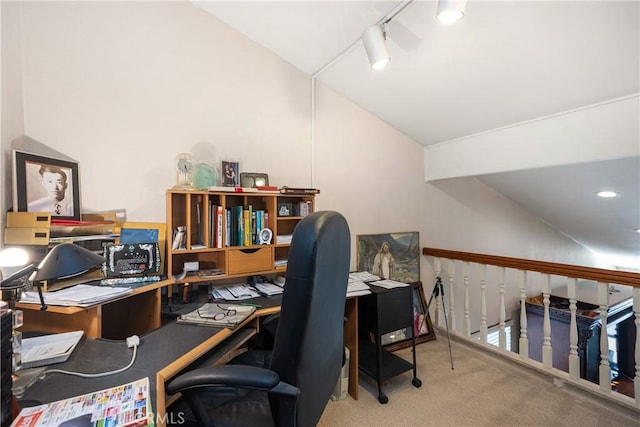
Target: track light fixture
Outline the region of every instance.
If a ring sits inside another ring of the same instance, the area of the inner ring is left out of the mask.
[[[437,12],[436,16],[438,20],[446,24],[450,24],[463,18],[464,16],[466,0],[439,0]]]
[[[386,43],[386,33],[380,25],[375,25],[368,28],[363,34],[362,39],[372,69],[381,70],[390,62],[391,58],[387,50]]]

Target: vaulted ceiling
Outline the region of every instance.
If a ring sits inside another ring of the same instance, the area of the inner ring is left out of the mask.
[[[253,40],[387,122],[423,145],[427,146],[637,93],[640,89],[640,3],[635,1],[478,1],[468,0],[464,20],[445,27],[435,19],[437,1],[207,1],[194,3]],[[629,158],[492,174],[479,178],[568,236],[591,249],[619,257],[617,264],[640,269],[640,234],[632,230],[640,225],[640,157]],[[383,71],[371,70],[360,36],[370,26],[381,22],[392,16],[387,33],[387,47],[393,59]],[[593,192],[609,186],[621,193],[615,200],[597,200]]]

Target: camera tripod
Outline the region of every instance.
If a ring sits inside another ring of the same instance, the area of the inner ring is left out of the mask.
[[[429,313],[429,308],[433,298],[439,296],[437,295],[442,295],[442,305],[444,316],[447,335],[448,345],[451,364],[451,369],[454,369],[451,343],[450,339],[448,321],[447,316],[446,305],[444,299],[444,289],[442,280],[440,276],[438,275],[433,289],[426,308],[425,313]]]

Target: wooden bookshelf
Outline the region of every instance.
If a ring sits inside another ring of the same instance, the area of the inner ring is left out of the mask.
[[[247,192],[243,193],[196,190],[177,190],[169,189],[167,194],[167,273],[169,278],[174,278],[174,283],[198,283],[254,275],[281,273],[286,272],[286,264],[282,265],[288,256],[291,236],[296,225],[307,214],[314,211],[314,194],[282,194],[271,192]],[[199,270],[220,271],[219,275],[207,275],[189,274],[185,277],[176,279],[184,270],[185,263],[198,262]],[[270,244],[260,243],[259,233],[261,228],[268,228],[272,233]],[[182,242],[174,242],[175,230],[179,227],[183,227],[185,237]],[[247,214],[251,232],[246,234]],[[242,217],[243,230],[241,234],[238,225]],[[220,228],[219,223],[218,205],[222,213]],[[262,220],[257,219],[262,215]]]

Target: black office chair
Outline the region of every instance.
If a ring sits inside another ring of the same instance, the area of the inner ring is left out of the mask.
[[[344,308],[350,261],[350,233],[346,220],[341,214],[331,211],[320,211],[307,216],[295,228],[289,253],[286,281],[276,335],[269,369],[252,366],[230,365],[201,368],[186,373],[172,380],[166,387],[169,394],[181,393],[196,417],[198,426],[314,426],[318,423],[340,375],[344,349],[343,332]]]

